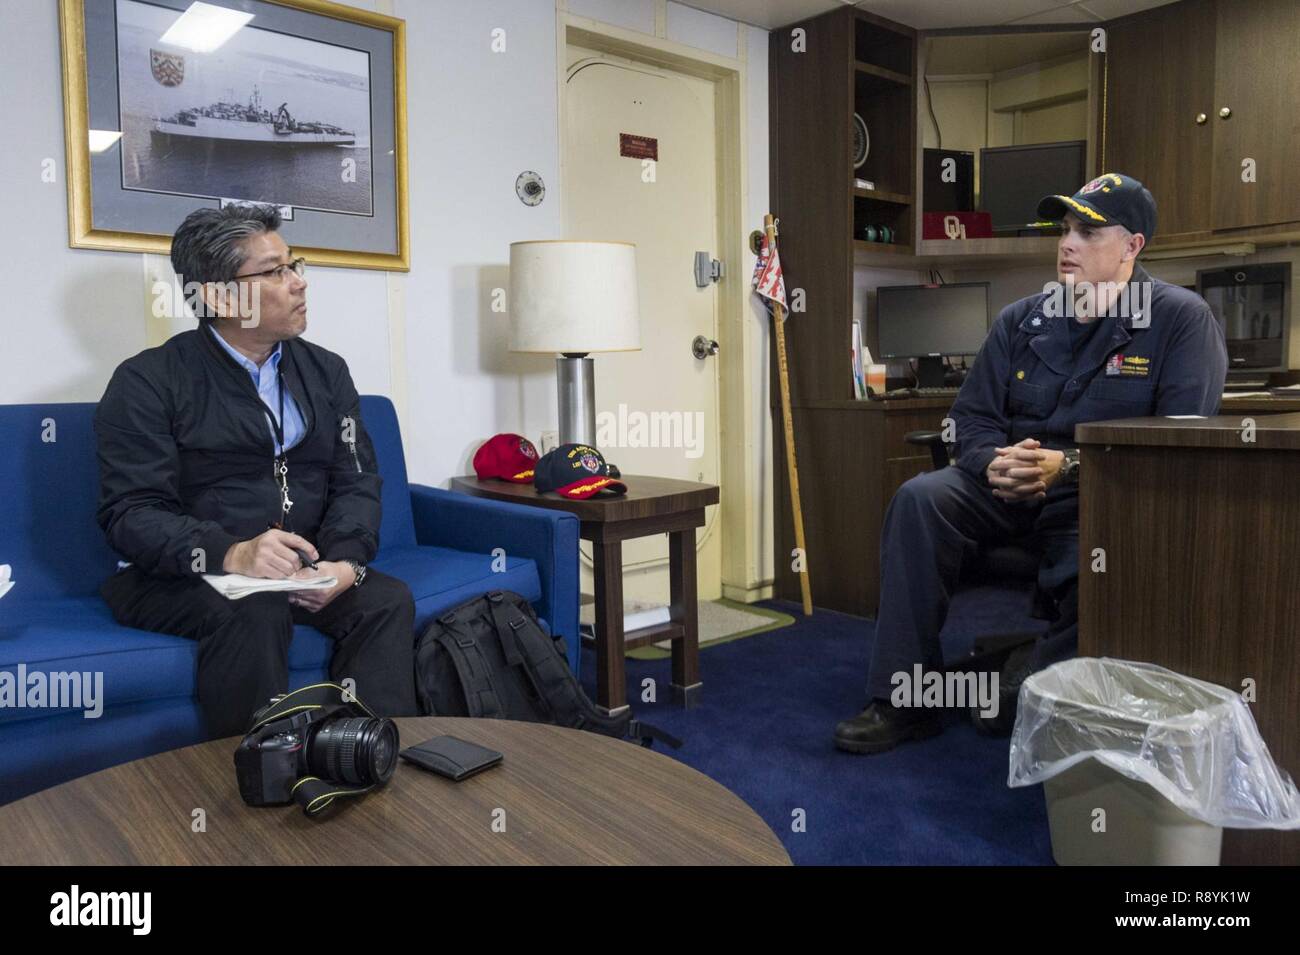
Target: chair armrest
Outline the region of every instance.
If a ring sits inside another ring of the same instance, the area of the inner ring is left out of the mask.
[[[537,562],[543,597],[534,610],[549,623],[552,634],[565,637],[571,670],[578,675],[581,643],[578,630],[579,606],[579,520],[568,512],[498,501],[412,483],[411,498],[417,543],[485,554],[500,546],[508,557],[525,557]]]
[[[931,453],[934,470],[938,470],[947,467],[950,463],[946,446],[939,431],[913,431],[905,434],[904,439],[907,443],[928,447]]]

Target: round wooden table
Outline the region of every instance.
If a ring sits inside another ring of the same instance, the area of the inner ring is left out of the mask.
[[[358,798],[340,798],[321,820],[308,819],[297,806],[248,807],[238,794],[233,759],[238,737],[213,741],[152,756],[95,773],[0,807],[0,864],[280,864],[303,865],[438,864],[791,864],[782,844],[751,808],[726,788],[677,760],[628,742],[549,725],[497,720],[428,717],[397,719],[403,749],[439,735],[452,735],[503,752],[503,763],[457,784],[402,761],[387,786]]]

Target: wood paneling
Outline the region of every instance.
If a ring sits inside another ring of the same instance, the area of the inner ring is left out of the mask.
[[[814,605],[862,616],[875,616],[879,596],[881,520],[890,500],[901,483],[933,466],[927,450],[906,444],[901,438],[907,431],[938,429],[951,406],[951,399],[927,398],[892,401],[837,401],[793,409],[808,562]],[[799,580],[791,569],[793,527],[784,467],[775,469],[776,596],[792,600],[800,599]],[[784,444],[778,411],[774,411],[775,461],[783,461]]]
[[[849,370],[852,266],[851,123],[853,88],[853,36],[850,8],[797,24],[806,32],[804,52],[793,51],[789,28],[773,31],[770,37],[769,119],[772,209],[779,222],[779,246],[786,289],[804,288],[807,311],[794,315],[785,327],[792,400],[797,403],[815,399],[853,397]],[[771,394],[779,394],[773,359]],[[844,369],[844,374],[828,374],[827,369]]]
[[[1295,543],[1300,540],[1300,440],[1273,438],[1267,443],[1231,442],[1233,418],[1199,421],[1153,420],[1080,426],[1075,435],[1081,446],[1080,542],[1087,569],[1094,547],[1105,549],[1105,573],[1081,573],[1079,654],[1146,661],[1239,691],[1248,679],[1256,685],[1256,700],[1250,705],[1262,735],[1279,767],[1300,778],[1300,592]],[[1225,831],[1224,863],[1300,863],[1300,833],[1263,830]],[[1285,428],[1300,439],[1300,414],[1260,418],[1260,427]]]

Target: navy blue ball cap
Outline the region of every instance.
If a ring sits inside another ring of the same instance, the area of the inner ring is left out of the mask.
[[[596,448],[581,444],[564,444],[548,452],[536,464],[533,484],[539,492],[553,491],[569,499],[582,500],[604,491],[622,494],[627,492],[627,485],[611,476],[611,468]]]
[[[1122,225],[1133,233],[1142,233],[1148,245],[1154,237],[1156,225],[1156,204],[1151,192],[1138,180],[1121,174],[1105,173],[1085,185],[1072,196],[1052,195],[1042,198],[1036,212],[1041,219],[1061,220],[1071,211],[1083,222],[1097,226]]]

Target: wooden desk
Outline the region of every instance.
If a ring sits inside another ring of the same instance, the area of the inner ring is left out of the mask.
[[[438,735],[452,735],[504,753],[503,764],[457,784],[401,761],[387,786],[358,798],[341,799],[326,821],[306,818],[297,806],[248,808],[240,797],[231,756],[239,739],[229,738],[178,749],[103,770],[0,807],[0,865],[299,865],[303,866],[545,864],[790,865],[789,857],[771,829],[733,792],[675,759],[625,741],[550,725],[501,720],[426,717],[396,719],[403,748]],[[205,810],[206,831],[190,830],[195,807]],[[504,809],[505,831],[493,831],[493,813]]]
[[[1243,413],[1199,419],[1142,418],[1083,424],[1074,432],[1081,449],[1080,526],[1081,556],[1079,654],[1148,661],[1239,691],[1247,679],[1255,682],[1256,699],[1250,706],[1274,760],[1295,778],[1300,778],[1300,480],[1300,413],[1254,416],[1254,441],[1243,440]],[[1224,837],[1223,863],[1300,864],[1300,832],[1229,830]],[[1095,547],[1105,549],[1106,573],[1089,572]]]
[[[1229,397],[1222,400],[1219,414],[1235,414],[1239,412],[1272,414],[1300,412],[1300,395],[1293,397],[1262,396],[1244,397]]]
[[[450,489],[493,499],[567,511],[579,517],[581,538],[593,543],[595,606],[595,645],[597,660],[597,703],[613,712],[627,707],[624,651],[666,640],[672,641],[672,694],[687,707],[696,701],[702,686],[699,669],[697,589],[695,529],[705,524],[705,507],[719,503],[718,486],[657,477],[625,475],[628,492],[620,496],[599,496],[579,501],[537,492],[533,486],[466,476],[451,478]],[[624,633],[621,541],[662,533],[669,535],[670,621]]]

